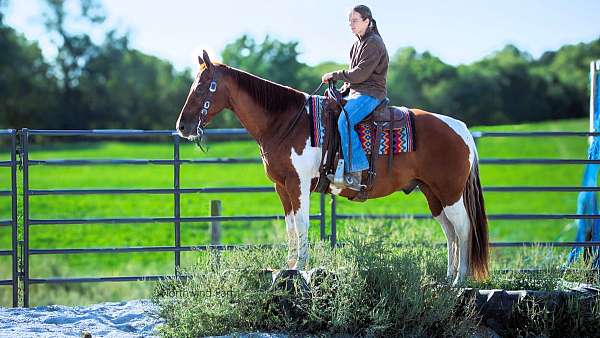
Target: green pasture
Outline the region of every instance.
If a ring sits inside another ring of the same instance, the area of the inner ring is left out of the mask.
[[[29,167],[30,189],[135,188],[173,188],[173,167],[168,165],[132,165],[66,166],[45,165]],[[30,227],[30,249],[174,245],[174,224],[92,224],[88,225],[38,225]],[[135,217],[173,217],[173,195],[135,195],[35,196],[30,197],[30,219]],[[135,275],[173,274],[173,253],[126,253],[122,254],[83,254],[79,255],[31,256],[30,277],[122,276]],[[147,141],[96,141],[92,139],[76,143],[64,143],[64,137],[32,139],[30,160],[55,159],[171,159],[173,155],[172,141],[168,137]],[[478,141],[480,158],[548,158],[585,159],[587,154],[587,137],[542,138],[485,138]],[[483,186],[580,186],[584,167],[580,165],[483,165],[479,168]],[[31,305],[54,303],[69,304],[148,297],[153,283],[124,283],[93,284],[35,285],[31,287]],[[270,186],[271,182],[266,178],[262,164],[186,164],[181,167],[181,188],[248,186]],[[275,193],[213,194],[197,194],[181,195],[181,213],[183,217],[208,216],[210,199],[222,200],[223,215],[282,215],[282,210]],[[521,193],[487,192],[485,199],[488,214],[519,213],[575,213],[577,192],[545,193]],[[574,239],[576,228],[574,220],[545,220],[541,221],[490,221],[490,241],[561,241]],[[338,199],[338,213],[350,214],[389,213],[398,214],[429,213],[423,195],[417,192],[407,196],[402,193],[364,203],[355,203]],[[285,243],[285,223],[281,220],[272,222],[223,222],[222,227],[222,242],[228,244]],[[227,157],[259,158],[259,151],[254,141],[231,141],[227,142],[209,142],[209,151],[205,155],[192,143],[181,142],[181,159]],[[586,119],[515,125],[470,128],[479,131],[585,131],[589,127]],[[182,245],[209,245],[208,223],[182,223]],[[441,229],[433,221],[419,221],[415,223],[415,237],[421,232],[429,233],[439,242],[445,241]],[[0,279],[9,278],[11,266],[9,257],[0,257]],[[0,197],[0,218],[10,218],[10,197]],[[10,228],[0,228],[0,250],[10,248]],[[1,169],[0,174],[0,189],[8,189],[10,184],[9,169]],[[10,287],[0,287],[0,305],[9,305]],[[182,253],[184,267],[196,262],[197,253]],[[309,235],[312,241],[319,239],[319,223],[313,220]],[[319,195],[312,196],[311,214],[319,213]],[[338,229],[344,229],[344,222],[338,222]],[[327,217],[330,210],[327,202]]]

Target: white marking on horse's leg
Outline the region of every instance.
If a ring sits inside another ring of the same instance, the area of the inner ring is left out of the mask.
[[[471,169],[474,161],[474,157],[477,153],[475,143],[472,135],[468,129],[464,122],[461,121],[448,116],[433,113],[431,114],[443,121],[461,137],[469,149],[469,157],[470,167]]]
[[[307,182],[301,182],[300,208],[295,215],[295,222],[298,235],[298,256],[297,269],[301,270],[305,269],[308,259],[309,254],[308,251],[308,230],[310,223],[309,215],[310,193],[310,181]]]
[[[471,228],[469,218],[461,195],[461,198],[451,206],[447,206],[442,209],[454,227],[458,242],[458,253],[459,259],[458,268],[458,272],[453,284],[454,285],[458,285],[462,284],[469,270],[469,264],[470,244],[469,237]]]
[[[298,237],[296,229],[294,215],[291,213],[285,215],[285,220],[287,233],[288,247],[288,254],[287,259],[289,269],[295,269],[297,261],[298,253]]]
[[[452,223],[448,219],[443,210],[438,216],[434,217],[438,222],[441,226],[444,232],[447,239],[447,281],[453,281],[456,274],[458,253],[457,249],[457,238]]]
[[[308,235],[310,203],[310,189],[312,178],[320,176],[318,168],[321,156],[321,148],[310,146],[310,138],[307,138],[304,149],[299,153],[293,148],[291,152],[291,162],[298,175],[300,188],[299,205],[292,208],[296,211],[294,215],[296,228],[298,235],[298,257],[297,268],[301,270],[305,268],[308,260]]]

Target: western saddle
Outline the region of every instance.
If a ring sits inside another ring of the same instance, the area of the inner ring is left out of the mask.
[[[344,174],[344,165],[340,160],[343,156],[339,131],[337,126],[337,122],[339,114],[344,114],[342,94],[335,87],[331,81],[326,94],[328,98],[323,111],[326,134],[323,148],[320,171],[320,176],[316,190],[324,193],[332,182],[329,178]],[[367,156],[369,161],[369,168],[366,173],[366,181],[363,172],[362,188],[352,200],[362,202],[368,200],[368,195],[372,188],[377,172],[376,164],[379,157],[384,155],[379,155],[379,146],[385,131],[389,130],[391,136],[397,122],[404,118],[403,112],[393,106],[389,106],[389,99],[385,98],[361,123],[367,123],[375,132],[371,141],[371,154]],[[393,161],[394,138],[390,137],[390,148],[388,159],[388,172],[390,172]],[[351,147],[349,147],[349,159],[351,162]]]

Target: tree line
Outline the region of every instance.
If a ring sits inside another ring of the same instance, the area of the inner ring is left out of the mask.
[[[6,0],[0,0],[0,120],[0,128],[79,129],[107,128],[150,129],[171,129],[188,92],[196,69],[177,70],[167,61],[132,48],[128,34],[108,29],[101,43],[95,43],[88,33],[70,31],[66,22],[71,14],[66,11],[65,0],[42,0],[46,7],[44,15],[46,31],[54,38],[57,54],[53,60],[45,60],[37,41],[28,41],[24,35],[5,23],[3,11],[6,7]],[[588,75],[590,61],[600,57],[600,38],[591,42],[564,46],[555,51],[548,51],[537,59],[511,44],[474,63],[456,66],[448,65],[430,52],[419,52],[410,47],[391,52],[388,79],[388,95],[392,104],[419,108],[456,117],[470,125],[516,123],[530,121],[582,117],[587,115],[589,102]],[[221,55],[223,62],[276,82],[310,93],[319,83],[322,73],[348,67],[334,62],[325,62],[312,66],[299,62],[298,41],[280,41],[267,36],[262,42],[245,35],[226,45]],[[77,0],[81,10],[77,19],[96,27],[105,20],[101,4],[96,0]],[[241,126],[232,113],[227,111],[218,116],[211,126],[222,128]]]

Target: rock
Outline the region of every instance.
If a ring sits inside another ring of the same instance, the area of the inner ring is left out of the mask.
[[[475,332],[469,337],[472,338],[500,338],[502,337],[495,332],[495,331],[488,327],[484,325],[481,325],[477,327]]]

